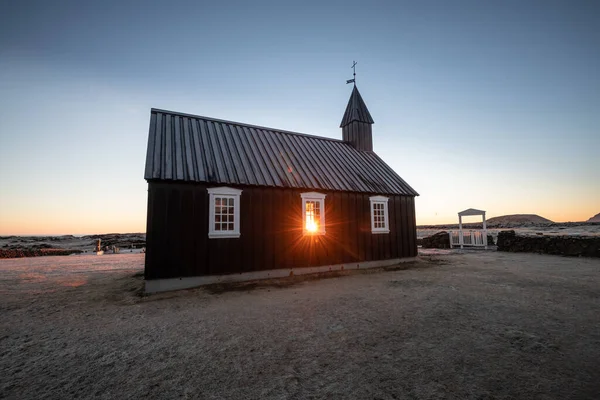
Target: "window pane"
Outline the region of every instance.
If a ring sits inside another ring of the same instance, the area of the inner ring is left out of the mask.
[[[230,214],[234,214],[234,207],[229,207],[228,209],[228,213]]]
[[[220,231],[221,229],[221,224],[219,223],[215,223],[215,229],[216,231]]]
[[[234,220],[234,215],[228,215],[227,220],[229,222],[233,222]]]
[[[221,216],[219,215],[215,215],[215,222],[221,222]]]
[[[378,201],[380,202],[372,202],[372,207],[373,229],[387,229],[386,217],[387,203]]]
[[[231,207],[233,207],[234,203],[234,199],[233,198],[229,198],[228,201],[228,205]]]
[[[229,223],[228,226],[228,230],[233,231],[234,229],[234,225],[233,223]]]
[[[316,212],[316,208],[318,205],[318,203],[314,201],[306,201],[305,206],[305,229],[310,232],[314,232],[318,230],[318,222],[319,224],[318,216]]]

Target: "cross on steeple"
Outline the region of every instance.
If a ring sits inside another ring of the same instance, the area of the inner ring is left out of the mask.
[[[353,79],[349,80],[346,81],[347,84],[352,83],[354,83],[354,86],[356,86],[356,81],[355,83],[356,78],[355,67],[357,63],[356,61],[353,61],[353,64],[351,68],[353,69]]]

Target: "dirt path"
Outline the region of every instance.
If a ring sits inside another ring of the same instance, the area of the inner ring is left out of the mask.
[[[0,263],[0,398],[18,399],[63,398],[241,399],[278,398],[379,399],[496,398],[593,399],[600,391],[600,260],[491,252],[427,256],[405,269],[352,274],[321,280],[280,281],[183,291],[140,298],[142,255],[117,255],[104,259],[110,264],[89,269],[89,263],[100,261],[85,256],[32,259],[33,265]],[[75,277],[76,284],[62,284],[64,277]],[[22,275],[29,273],[40,275],[29,280]],[[66,275],[65,270],[80,272]]]

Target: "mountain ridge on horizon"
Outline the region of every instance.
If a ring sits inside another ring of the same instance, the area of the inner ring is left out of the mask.
[[[600,213],[599,213],[594,216],[588,219],[586,222],[600,222]]]
[[[509,223],[518,224],[523,223],[527,224],[544,223],[553,223],[555,222],[535,214],[510,214],[508,215],[499,216],[488,219],[486,222],[491,225],[496,224],[504,224]]]
[[[540,224],[544,225],[553,224],[584,224],[590,222],[600,222],[600,218],[600,214],[586,221],[579,221],[557,222],[548,219],[535,214],[509,214],[490,218],[485,220],[488,227],[514,227]],[[458,226],[458,221],[454,223],[438,224],[425,224],[417,225],[417,228],[426,227],[443,227]],[[463,226],[469,226],[471,227],[477,225],[481,226],[482,222],[481,221],[469,222],[463,222]],[[591,219],[598,217],[599,219],[593,220]]]

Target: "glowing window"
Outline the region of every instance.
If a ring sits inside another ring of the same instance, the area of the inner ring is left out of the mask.
[[[390,232],[389,227],[388,204],[388,198],[383,196],[370,196],[371,212],[371,229],[373,234],[382,234]]]
[[[241,190],[226,187],[208,188],[209,198],[209,238],[236,238],[240,236],[240,205],[240,200]]]
[[[301,193],[302,203],[303,229],[304,234],[318,234],[320,235],[325,234],[325,223],[324,200],[327,195],[310,191],[310,193]]]

